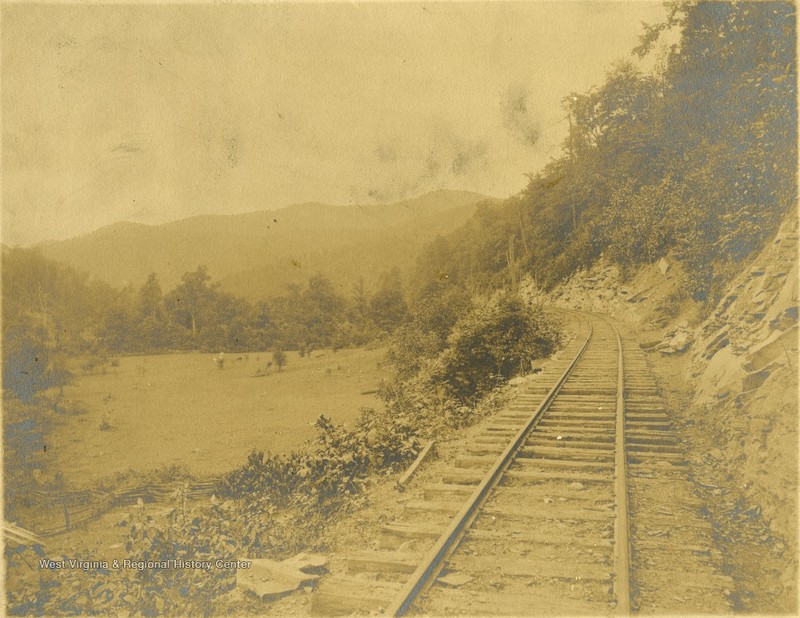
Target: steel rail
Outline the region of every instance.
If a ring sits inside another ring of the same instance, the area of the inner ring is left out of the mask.
[[[608,321],[616,336],[618,348],[618,375],[616,417],[615,462],[615,534],[614,551],[615,569],[614,590],[617,601],[616,613],[626,615],[631,615],[629,521],[628,493],[626,463],[625,422],[624,369],[623,349],[620,334],[614,325]]]
[[[425,555],[421,563],[410,577],[387,610],[386,615],[403,616],[409,610],[413,603],[433,582],[442,568],[442,564],[453,551],[487,499],[489,494],[513,460],[516,453],[528,435],[536,426],[544,413],[550,405],[588,346],[593,334],[593,326],[589,321],[589,332],[583,344],[567,368],[520,430],[519,430],[462,508],[455,516],[434,545]]]

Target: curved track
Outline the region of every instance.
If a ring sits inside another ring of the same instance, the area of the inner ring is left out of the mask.
[[[694,497],[684,458],[638,346],[622,338],[612,324],[602,317],[580,314],[576,337],[549,368],[469,444],[439,484],[424,487],[422,500],[408,502],[403,519],[385,526],[382,545],[389,550],[353,553],[348,560],[349,575],[324,581],[314,600],[314,610],[326,614],[368,611],[386,614],[491,615],[650,613],[669,611],[729,612],[730,579],[719,574],[710,524],[702,518],[702,504]]]

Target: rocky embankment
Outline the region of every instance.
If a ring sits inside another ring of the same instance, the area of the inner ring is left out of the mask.
[[[732,544],[732,561],[737,562],[750,598],[741,599],[744,606],[759,611],[796,611],[797,579],[798,345],[798,310],[797,219],[786,220],[776,237],[732,283],[727,294],[707,319],[696,328],[691,348],[689,372],[695,386],[690,417],[694,424],[694,456],[719,482],[727,518],[721,520],[721,531]],[[736,546],[748,540],[754,545],[748,549]]]
[[[531,300],[609,314],[636,334],[649,359],[686,444],[700,492],[705,494],[730,571],[739,584],[738,609],[762,612],[796,612],[797,604],[798,341],[798,229],[796,216],[793,212],[768,244],[729,285],[719,304],[712,308],[693,301],[683,292],[689,274],[666,257],[626,278],[616,268],[601,261],[590,270],[581,271],[547,295],[527,285],[526,291]]]

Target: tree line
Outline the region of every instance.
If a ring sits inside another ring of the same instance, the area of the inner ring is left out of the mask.
[[[327,347],[339,348],[364,345],[377,339],[386,339],[406,317],[408,307],[400,273],[397,269],[385,273],[375,290],[369,291],[361,280],[354,284],[349,295],[338,292],[331,281],[322,275],[312,276],[304,286],[290,285],[286,294],[252,303],[221,290],[203,265],[185,274],[174,288],[164,293],[156,275],[152,273],[139,289],[129,286],[120,290],[41,256],[36,250],[6,249],[3,253],[3,292],[2,321],[4,391],[29,402],[40,392],[65,384],[69,380],[68,357],[197,350],[220,351],[310,350]]]
[[[156,352],[170,350],[210,350],[253,351],[275,349],[304,351],[326,347],[340,348],[362,345],[387,335],[402,321],[407,309],[400,273],[396,269],[384,274],[377,290],[370,293],[361,280],[353,284],[350,296],[339,293],[328,278],[320,274],[312,276],[304,286],[290,285],[286,294],[253,303],[221,290],[218,283],[212,281],[206,267],[200,265],[196,270],[185,273],[176,287],[164,294],[155,274],[151,274],[139,290],[128,294],[104,315],[97,332],[98,340],[106,348],[119,352]]]

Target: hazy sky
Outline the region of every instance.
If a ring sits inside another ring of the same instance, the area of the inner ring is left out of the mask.
[[[379,4],[235,4],[166,6],[4,5],[2,11],[2,240],[13,245],[74,236],[120,220],[157,223],[203,213],[231,213],[277,208],[294,202],[367,203],[394,201],[438,188],[468,189],[503,198],[524,188],[526,176],[557,156],[568,125],[560,99],[600,83],[614,60],[629,57],[644,21],[652,23],[664,16],[661,3],[591,2]]]

